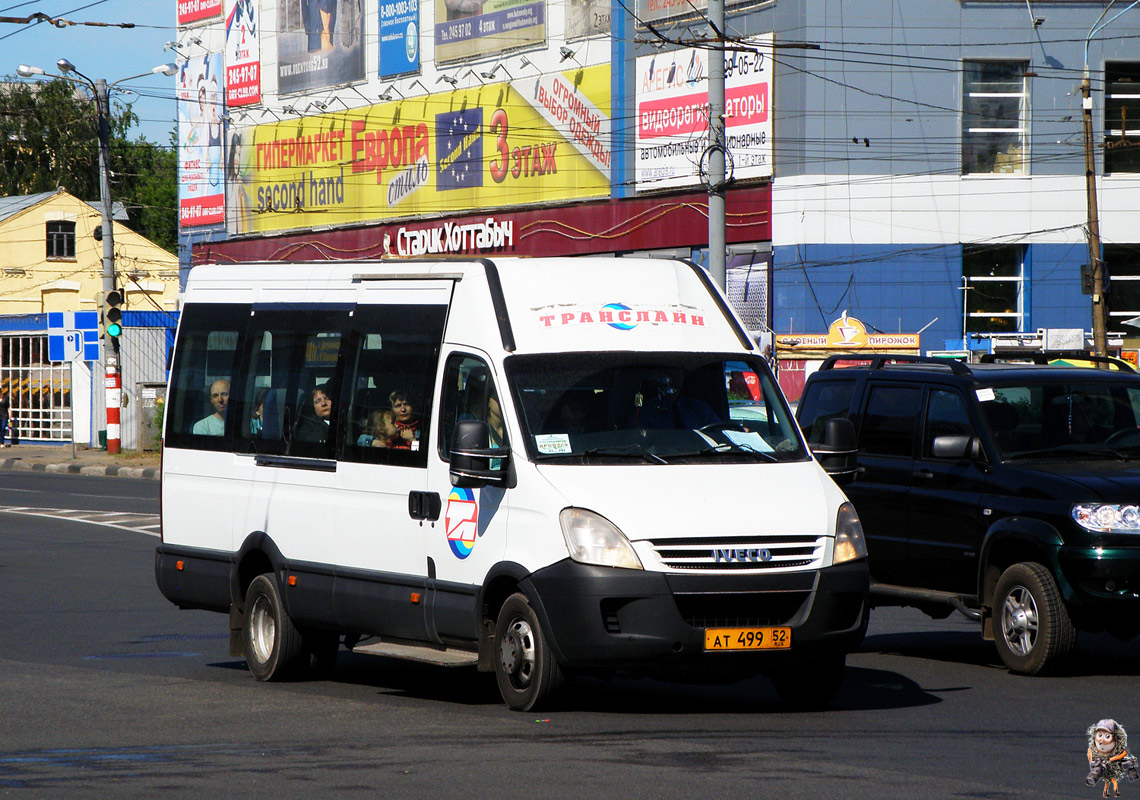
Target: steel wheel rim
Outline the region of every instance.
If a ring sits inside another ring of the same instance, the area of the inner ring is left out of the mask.
[[[524,690],[529,687],[534,677],[536,666],[536,658],[533,629],[525,619],[515,617],[508,626],[500,643],[500,657],[502,668],[514,688]]]
[[[1001,624],[1004,639],[1011,652],[1019,656],[1027,656],[1034,648],[1039,632],[1039,619],[1037,607],[1032,594],[1026,587],[1016,586],[1007,593],[1002,608]]]
[[[255,601],[251,613],[250,639],[253,652],[258,661],[264,663],[270,659],[275,641],[275,622],[269,602],[264,596],[258,596]]]

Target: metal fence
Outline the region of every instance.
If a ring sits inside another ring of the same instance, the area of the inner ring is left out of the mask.
[[[11,411],[20,439],[24,441],[70,441],[72,432],[71,363],[53,363],[48,360],[47,335],[0,335],[0,386],[8,391]]]

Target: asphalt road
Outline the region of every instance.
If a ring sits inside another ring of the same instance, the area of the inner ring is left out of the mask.
[[[540,715],[510,712],[501,704],[491,676],[342,653],[333,680],[293,684],[258,684],[228,651],[225,617],[177,610],[160,596],[153,579],[154,535],[144,525],[156,510],[157,483],[51,475],[0,479],[0,508],[67,508],[98,512],[80,519],[0,510],[0,798],[384,797],[669,798],[763,797],[922,798],[1098,797],[1101,791],[1085,786],[1085,728],[1106,715],[1140,727],[1140,645],[1087,636],[1064,675],[1026,679],[1008,674],[964,618],[933,621],[911,610],[878,610],[862,651],[851,656],[845,684],[834,709],[823,713],[783,713],[763,678],[718,687],[626,679],[578,681],[558,708]],[[1140,792],[1140,784],[1125,785],[1123,796]],[[123,526],[101,515],[122,513]]]

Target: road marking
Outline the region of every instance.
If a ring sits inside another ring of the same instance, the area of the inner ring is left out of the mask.
[[[142,514],[131,512],[112,512],[65,509],[38,508],[22,506],[0,506],[0,513],[8,513],[60,519],[97,525],[129,531],[155,537],[159,537],[160,517],[156,514]]]

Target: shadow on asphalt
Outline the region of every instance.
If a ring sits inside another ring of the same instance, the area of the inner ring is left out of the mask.
[[[791,710],[783,705],[768,680],[756,677],[729,683],[688,683],[618,675],[607,678],[583,674],[568,682],[554,710],[602,713],[672,714],[781,713]],[[502,705],[493,674],[477,672],[473,667],[447,668],[341,651],[334,674],[323,684],[334,692],[336,685],[374,688],[379,695],[403,697],[469,706]],[[922,706],[940,702],[940,697],[924,691],[917,683],[900,674],[882,670],[848,666],[842,688],[831,708],[835,710],[891,709]],[[245,670],[243,660],[212,663],[215,668]]]

